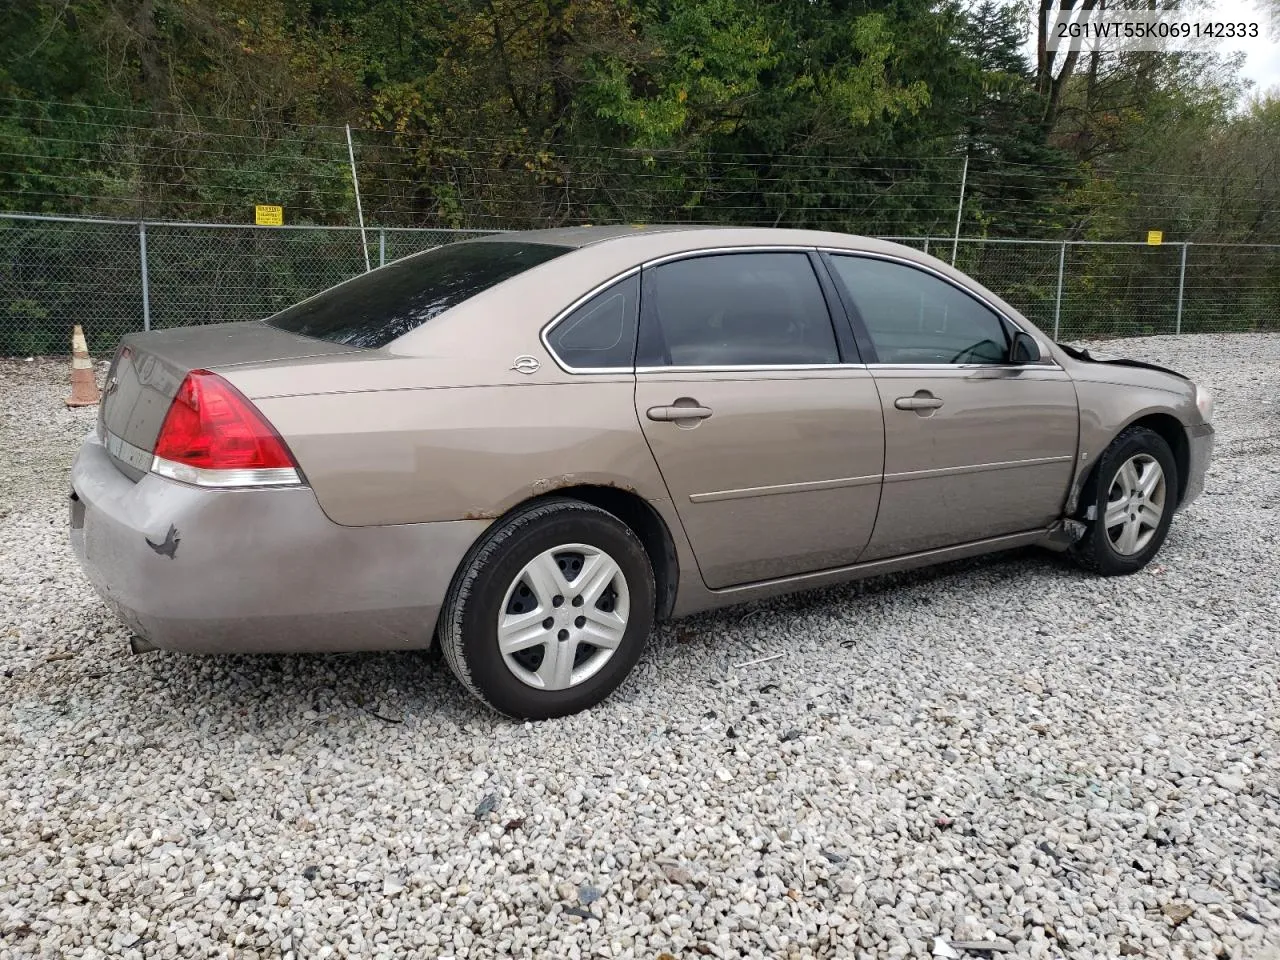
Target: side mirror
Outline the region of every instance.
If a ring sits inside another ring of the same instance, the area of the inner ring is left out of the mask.
[[[1030,335],[1019,330],[1014,335],[1010,351],[1010,362],[1015,364],[1036,363],[1041,359],[1040,349],[1035,339]]]

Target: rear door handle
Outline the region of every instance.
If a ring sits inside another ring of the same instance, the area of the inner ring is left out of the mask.
[[[901,410],[927,410],[940,408],[943,404],[943,400],[932,396],[918,396],[901,397],[894,400],[894,406]]]
[[[673,422],[687,420],[702,420],[711,417],[713,413],[712,408],[696,405],[667,405],[647,408],[646,415],[650,420],[664,422]]]

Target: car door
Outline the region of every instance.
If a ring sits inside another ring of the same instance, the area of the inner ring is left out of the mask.
[[[797,249],[686,256],[644,268],[636,376],[636,411],[645,436],[669,490],[706,585],[718,588],[854,563],[865,548],[874,526],[883,464],[883,420],[875,383],[859,360],[846,324],[838,340],[827,300],[839,308],[834,289],[816,254]]]
[[[1050,359],[1032,363],[1010,363],[1010,348],[1017,327],[974,293],[919,265],[871,255],[832,254],[827,260],[844,296],[878,387],[885,416],[885,475],[877,523],[863,560],[884,558],[1041,528],[1058,518],[1071,477],[1078,438],[1078,411],[1074,387],[1067,374]]]

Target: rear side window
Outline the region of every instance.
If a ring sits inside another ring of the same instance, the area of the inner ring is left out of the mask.
[[[660,265],[647,271],[645,316],[642,322],[640,365],[669,366],[836,364],[840,362],[834,332],[820,285],[805,252],[714,254]]]
[[[369,348],[382,347],[460,303],[527,270],[571,251],[570,247],[518,242],[476,241],[448,245],[414,255],[341,284],[282,311],[264,321],[272,327],[330,342]]]
[[[567,366],[579,369],[631,368],[634,361],[640,282],[639,275],[635,274],[610,286],[577,308],[557,324],[547,336],[548,344],[559,359]]]

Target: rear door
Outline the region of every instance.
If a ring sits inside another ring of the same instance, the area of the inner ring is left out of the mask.
[[[1067,374],[1052,361],[1013,365],[1008,358],[1014,324],[975,296],[937,274],[907,263],[877,257],[831,254],[829,263],[851,305],[854,322],[870,343],[869,367],[879,387],[886,429],[884,485],[876,527],[863,560],[883,558],[1041,528],[1058,518],[1072,473],[1078,435],[1076,391]]]
[[[817,256],[798,249],[697,255],[644,268],[636,389],[637,416],[670,492],[707,586],[717,588],[854,563],[865,548],[874,525],[883,463],[883,420],[876,388],[845,330],[840,343],[828,306],[835,293]]]

